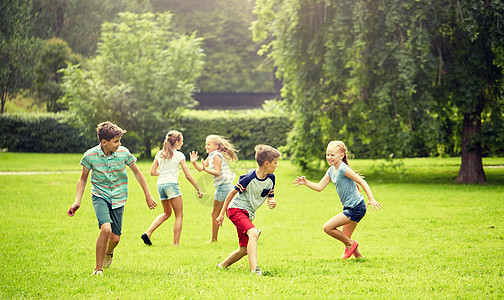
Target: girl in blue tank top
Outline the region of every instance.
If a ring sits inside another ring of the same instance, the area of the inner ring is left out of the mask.
[[[382,207],[374,198],[369,186],[365,180],[357,174],[348,166],[347,151],[345,144],[341,141],[331,141],[328,145],[326,155],[326,159],[330,166],[325,175],[318,184],[307,180],[305,176],[297,177],[294,181],[295,186],[304,185],[313,190],[320,192],[331,182],[335,185],[338,194],[343,207],[343,212],[332,218],[324,224],[324,231],[332,237],[342,242],[345,246],[343,254],[341,258],[346,259],[353,255],[357,258],[363,257],[359,250],[357,241],[350,239],[358,223],[364,216],[366,212],[366,207],[370,205],[374,209],[378,210]],[[357,184],[361,185],[368,198],[367,206]],[[342,226],[342,229],[337,229]]]

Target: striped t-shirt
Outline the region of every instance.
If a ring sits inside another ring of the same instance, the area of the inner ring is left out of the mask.
[[[219,150],[215,150],[210,153],[208,157],[209,167],[212,171],[213,170],[215,169],[214,162],[214,157],[217,156],[221,157],[222,161],[221,165],[220,174],[221,175],[217,176],[212,175],[213,180],[214,182],[213,186],[218,186],[222,184],[228,183],[232,183],[235,177],[235,175],[231,170],[227,161],[223,154],[218,151]]]
[[[87,150],[80,162],[84,169],[91,172],[91,180],[92,186],[91,193],[95,196],[100,197],[111,203],[113,209],[124,206],[128,195],[128,179],[126,166],[130,166],[136,162],[136,158],[132,155],[126,147],[120,146],[116,152],[112,152],[108,158],[103,151],[100,144]]]

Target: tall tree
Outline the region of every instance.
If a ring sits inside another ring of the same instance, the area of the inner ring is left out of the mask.
[[[85,56],[90,56],[94,55],[100,34],[101,24],[107,21],[116,21],[118,12],[124,12],[128,11],[136,13],[141,13],[152,10],[148,0],[129,0],[113,1],[91,0],[32,0],[34,4],[32,12],[36,25],[34,35],[45,40],[55,37],[65,40],[75,53],[79,53]]]
[[[4,112],[6,102],[12,94],[24,88],[30,88],[33,80],[33,66],[36,62],[38,50],[42,47],[42,41],[32,36],[33,28],[33,23],[31,17],[31,1],[15,0],[10,1],[2,1],[0,4],[0,92],[1,102],[0,113]]]
[[[64,109],[57,100],[62,96],[61,87],[61,80],[62,74],[58,71],[67,66],[69,62],[75,64],[79,63],[79,57],[72,53],[66,42],[58,38],[54,38],[47,41],[41,52],[39,60],[35,66],[35,70],[34,89],[38,98],[42,103],[46,103],[47,112],[56,112]]]
[[[202,68],[204,55],[201,46],[201,39],[193,35],[179,35],[171,30],[172,15],[168,13],[157,14],[147,13],[139,15],[131,13],[120,13],[119,23],[105,23],[102,28],[101,40],[95,57],[83,62],[82,67],[70,65],[64,70],[63,84],[70,110],[75,112],[76,116],[91,126],[104,120],[113,120],[143,140],[145,156],[151,158],[151,145],[159,139],[179,115],[182,109],[195,105],[192,95],[195,87],[194,82]]]
[[[284,83],[282,94],[296,114],[296,120],[289,144],[295,161],[306,169],[318,157],[323,157],[323,144],[334,138],[346,139],[353,148],[372,157],[427,155],[435,151],[437,144],[446,144],[456,134],[455,140],[460,140],[463,158],[458,181],[464,182],[484,182],[481,155],[480,121],[495,122],[502,119],[502,109],[496,110],[497,116],[490,108],[502,106],[503,29],[504,8],[501,1],[418,1],[412,0],[394,1],[306,0],[278,1],[258,0],[255,7],[258,19],[253,25],[256,40],[264,40],[262,51],[272,58]]]
[[[254,20],[253,10],[253,1],[245,0],[150,0],[155,11],[171,11],[174,15],[174,26],[183,32],[196,32],[204,39],[203,44],[207,57],[204,71],[197,81],[198,86],[202,91],[211,92],[227,91],[240,92],[271,92],[275,91],[272,78],[272,65],[264,64],[262,59],[256,55],[257,45],[253,42],[249,24]]]

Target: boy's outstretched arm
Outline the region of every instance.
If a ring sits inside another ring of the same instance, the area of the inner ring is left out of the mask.
[[[89,172],[83,167],[80,178],[78,181],[76,191],[76,196],[74,202],[71,206],[67,212],[67,215],[71,217],[75,215],[75,213],[80,207],[83,194],[86,185]]]
[[[130,168],[134,174],[136,179],[140,184],[144,192],[146,199],[147,205],[149,209],[153,209],[157,206],[157,202],[156,202],[151,194],[145,178],[140,170],[136,164],[137,163],[133,163],[130,167]]]
[[[235,188],[228,193],[228,194],[226,198],[222,209],[220,214],[217,219],[217,222],[219,226],[223,226],[222,225],[224,219],[224,216],[226,213],[228,209],[228,207],[231,201],[235,196],[238,192]]]

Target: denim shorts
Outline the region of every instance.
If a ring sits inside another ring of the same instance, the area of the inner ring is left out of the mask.
[[[93,205],[98,222],[99,229],[104,223],[110,223],[112,232],[117,235],[120,236],[122,232],[122,222],[123,218],[124,206],[118,208],[112,209],[111,203],[102,198],[93,195],[92,198]]]
[[[180,191],[180,189],[178,183],[165,183],[157,185],[158,192],[160,200],[168,200],[182,195]]]
[[[226,183],[216,186],[215,189],[214,199],[221,202],[224,202],[227,196],[232,189],[233,191],[234,185],[231,181],[230,183]]]
[[[348,207],[344,207],[343,210],[343,214],[351,220],[357,223],[363,218],[366,213],[367,207],[366,209],[366,205],[364,201],[360,201],[356,206],[352,208]]]

